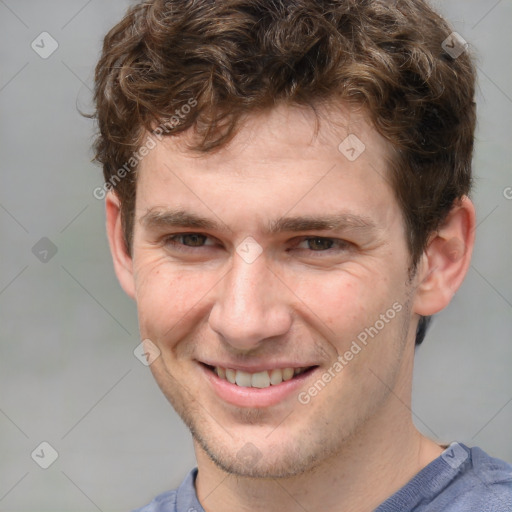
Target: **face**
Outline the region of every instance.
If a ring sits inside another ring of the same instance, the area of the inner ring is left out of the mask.
[[[384,140],[366,123],[364,114],[346,109],[322,117],[317,132],[313,113],[304,109],[284,107],[248,119],[230,145],[215,153],[198,156],[186,149],[187,134],[163,140],[141,161],[138,178],[132,262],[134,295],[138,306],[141,336],[157,346],[161,355],[150,366],[161,389],[192,432],[199,450],[203,450],[223,470],[246,476],[289,476],[306,471],[339,452],[346,441],[383,419],[404,376],[409,370],[406,354],[413,344],[411,301],[415,292],[408,278],[409,259],[402,216],[387,178],[390,151]],[[355,134],[364,147],[352,138],[344,142],[348,134]]]

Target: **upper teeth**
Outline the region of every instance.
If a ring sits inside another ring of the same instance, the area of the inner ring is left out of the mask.
[[[275,369],[262,371],[255,373],[250,373],[245,371],[228,368],[218,367],[218,366],[214,368],[214,372],[221,378],[239,386],[244,387],[266,388],[272,385],[277,385],[284,381],[288,381],[297,375],[308,369],[308,367]]]

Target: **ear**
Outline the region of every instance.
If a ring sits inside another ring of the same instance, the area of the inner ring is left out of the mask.
[[[118,197],[114,192],[110,191],[106,196],[105,202],[106,210],[106,228],[115,271],[122,288],[131,298],[135,298],[135,289],[133,271],[133,261],[127,249],[124,238],[121,219],[121,205]]]
[[[433,315],[447,306],[463,281],[469,267],[474,243],[476,224],[476,219],[474,206],[468,197],[464,196],[461,200],[456,202],[442,225],[431,238],[423,254],[418,266],[418,278],[414,306],[414,312],[423,316]]]

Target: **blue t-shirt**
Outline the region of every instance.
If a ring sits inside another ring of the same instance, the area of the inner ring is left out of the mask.
[[[376,512],[512,512],[512,465],[488,455],[478,447],[469,448],[463,444],[454,442],[436,459],[424,468],[403,487],[373,511]],[[194,484],[197,473],[197,467],[190,472],[177,490],[169,491],[158,496],[149,505],[133,512],[204,512],[196,494]]]

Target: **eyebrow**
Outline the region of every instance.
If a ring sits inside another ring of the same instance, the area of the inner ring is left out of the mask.
[[[206,218],[184,210],[172,210],[150,209],[146,214],[141,217],[139,222],[145,227],[149,229],[153,228],[180,227],[184,227],[214,230],[219,230],[220,225],[216,222]]]
[[[348,213],[337,214],[324,216],[310,216],[284,217],[270,223],[268,229],[269,233],[274,234],[282,232],[294,232],[314,230],[319,231],[354,229],[362,229],[367,230],[372,229],[376,229],[376,226],[372,220],[366,217],[361,216]]]
[[[333,215],[317,216],[302,216],[284,217],[271,221],[267,225],[266,233],[275,234],[285,232],[319,231],[340,230],[355,230],[371,231],[378,228],[370,218],[350,213],[341,213]],[[147,229],[189,228],[219,231],[231,231],[227,225],[185,210],[172,210],[152,209],[140,218],[139,222]]]

